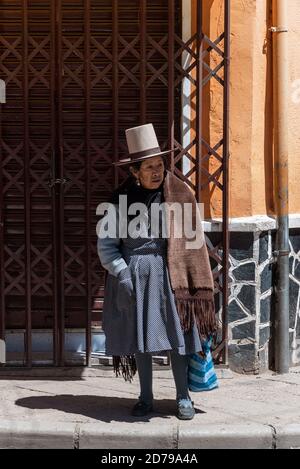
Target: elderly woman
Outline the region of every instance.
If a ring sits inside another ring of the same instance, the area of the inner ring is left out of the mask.
[[[216,321],[213,296],[213,279],[201,225],[198,229],[202,238],[202,246],[195,249],[187,249],[184,234],[180,240],[174,236],[174,227],[170,229],[168,236],[163,236],[162,219],[159,224],[159,230],[154,237],[151,230],[151,204],[179,203],[182,208],[185,203],[191,203],[195,210],[196,204],[194,197],[186,184],[165,169],[164,159],[170,152],[161,152],[152,123],[125,131],[127,139],[130,157],[116,163],[129,167],[130,175],[123,185],[115,191],[111,200],[114,210],[113,214],[108,214],[102,219],[101,224],[112,222],[119,226],[121,212],[119,203],[121,195],[127,197],[128,208],[135,202],[143,203],[146,208],[147,236],[136,237],[126,231],[126,236],[118,234],[114,237],[98,237],[98,251],[101,263],[107,272],[103,310],[103,327],[106,337],[106,354],[114,356],[114,369],[118,375],[121,369],[123,376],[126,380],[131,380],[137,369],[140,383],[140,396],[132,411],[133,416],[144,416],[153,410],[152,372],[152,355],[170,350],[171,362],[176,388],[177,415],[179,419],[193,419],[195,412],[188,388],[188,358],[190,354],[202,351],[201,340],[216,333]],[[132,218],[127,210],[126,217],[129,224]]]

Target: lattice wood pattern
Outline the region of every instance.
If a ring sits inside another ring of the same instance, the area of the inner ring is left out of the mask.
[[[31,330],[39,328],[53,328],[54,364],[64,364],[65,327],[86,329],[88,363],[91,349],[91,325],[100,325],[104,275],[96,251],[96,206],[106,200],[113,189],[126,175],[123,169],[113,169],[111,162],[126,155],[124,129],[147,122],[153,122],[163,148],[171,146],[178,150],[171,166],[172,170],[190,185],[199,199],[205,185],[214,184],[221,192],[226,189],[220,177],[224,172],[224,136],[213,146],[202,138],[198,130],[195,139],[184,145],[181,118],[183,81],[188,80],[195,94],[213,78],[224,87],[224,33],[215,41],[201,35],[200,22],[198,32],[186,41],[181,39],[182,0],[58,0],[54,2],[49,0],[1,0],[0,5],[0,76],[7,84],[7,104],[1,108],[1,157],[0,176],[2,180],[1,240],[1,313],[0,332],[3,337],[5,328],[26,328],[26,363],[31,365]],[[222,291],[224,256],[219,256],[223,240],[215,247],[211,246],[211,255],[217,266],[214,271],[217,290]],[[215,70],[211,70],[205,57],[211,50],[220,55],[220,61]],[[214,175],[207,172],[205,164],[212,157],[221,163]],[[199,125],[200,115],[188,125]],[[188,170],[184,169],[184,160],[189,162]]]

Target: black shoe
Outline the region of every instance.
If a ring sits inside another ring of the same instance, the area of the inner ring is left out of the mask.
[[[131,413],[132,416],[141,417],[146,415],[151,412],[152,412],[153,408],[153,406],[152,404],[148,404],[142,401],[138,401],[134,406]]]

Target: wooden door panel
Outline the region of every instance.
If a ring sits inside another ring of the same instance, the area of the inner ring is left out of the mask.
[[[7,0],[0,4],[1,20],[1,59],[0,72],[7,85],[7,102],[2,111],[2,163],[4,235],[4,303],[6,328],[43,327],[86,327],[88,315],[95,325],[100,323],[104,276],[96,250],[96,206],[106,200],[117,182],[126,176],[122,170],[116,175],[110,162],[127,154],[123,130],[151,119],[161,140],[166,145],[168,137],[168,98],[167,87],[168,67],[166,51],[168,28],[168,2],[156,1],[148,3],[147,10],[140,8],[143,2],[132,0],[125,2],[104,1],[63,0],[59,2],[29,0],[26,5],[20,0],[12,3]]]
[[[0,5],[0,56],[0,76],[5,80],[7,89],[7,104],[2,107],[2,136],[1,140],[2,170],[2,207],[4,244],[3,249],[3,307],[6,312],[6,326],[12,328],[29,326],[34,327],[54,327],[55,269],[56,247],[53,235],[54,219],[54,199],[48,182],[52,178],[53,163],[55,115],[54,104],[55,97],[53,59],[54,50],[52,40],[53,19],[50,0],[42,2],[28,2],[28,11],[23,10],[23,2],[19,1],[12,2],[3,0]]]

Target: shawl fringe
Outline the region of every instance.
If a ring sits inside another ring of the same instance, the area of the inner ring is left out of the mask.
[[[113,366],[116,377],[120,376],[122,374],[123,377],[125,381],[132,382],[133,378],[136,373],[137,369],[135,357],[134,355],[129,355],[125,356],[113,356]]]
[[[206,339],[211,336],[215,342],[218,327],[218,323],[215,311],[215,305],[213,296],[210,297],[200,298],[197,295],[195,299],[190,295],[185,294],[181,295],[175,293],[175,297],[176,305],[183,331],[186,332],[191,331],[195,323],[201,338]],[[209,296],[206,292],[204,296]]]

